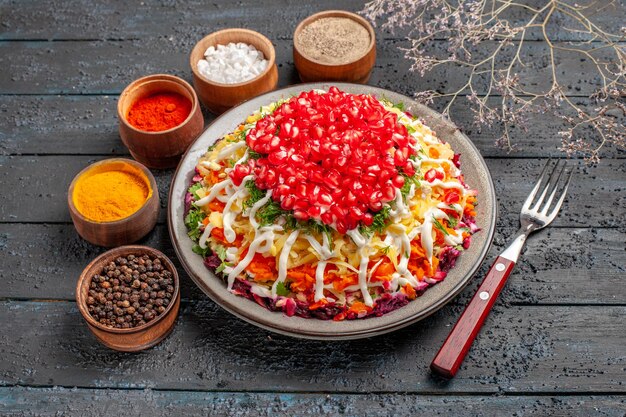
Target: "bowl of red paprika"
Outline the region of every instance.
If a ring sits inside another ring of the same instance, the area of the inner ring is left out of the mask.
[[[118,117],[120,121],[119,128],[121,139],[136,160],[151,168],[161,169],[175,167],[181,156],[204,129],[204,121],[196,94],[190,84],[178,77],[166,74],[154,74],[137,79],[125,88],[118,101]]]

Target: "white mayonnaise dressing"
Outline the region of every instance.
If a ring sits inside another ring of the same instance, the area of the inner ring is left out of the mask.
[[[316,268],[315,279],[316,277],[315,288],[315,295],[314,299],[316,302],[324,298],[323,292],[324,288],[324,274],[327,263],[327,261],[333,254],[330,250],[329,246],[329,241],[326,233],[322,233],[323,239],[323,244],[318,243],[312,235],[305,235],[305,238],[318,254],[320,259]]]
[[[210,203],[210,202],[214,200],[217,195],[228,186],[233,184],[231,180],[228,176],[225,180],[219,183],[215,184],[211,187],[211,190],[208,195],[204,197],[193,203],[196,207],[200,207]]]
[[[436,179],[428,184],[432,187],[437,186],[448,189],[453,188],[459,189],[459,190],[463,191],[464,189],[463,185],[459,182],[453,181],[444,182],[438,179]]]
[[[432,265],[433,247],[433,239],[432,232],[433,222],[433,218],[438,219],[447,218],[446,213],[439,209],[434,207],[427,211],[425,215],[424,222],[421,228],[421,240],[422,246],[426,254],[427,259]]]
[[[251,291],[252,293],[262,297],[272,297],[271,291],[265,287],[257,284],[251,284]]]
[[[279,258],[278,272],[278,276],[272,287],[271,295],[276,298],[277,292],[277,286],[279,282],[284,282],[286,278],[287,274],[287,264],[290,252],[293,245],[297,239],[299,232],[298,230],[294,230],[290,235],[285,242],[282,249]]]
[[[408,207],[405,203],[400,189],[396,189],[395,203],[395,208],[390,211],[390,216],[392,219],[393,223],[399,223],[402,219],[407,217],[410,215],[410,211]]]
[[[220,161],[227,158],[238,150],[246,146],[247,146],[247,144],[245,140],[241,140],[243,141],[235,142],[226,146],[220,150],[217,156],[213,161],[216,162]]]
[[[254,204],[251,208],[248,214],[250,223],[251,223],[254,228],[254,229],[258,229],[259,225],[259,224],[256,220],[256,212],[268,202],[271,197],[272,194],[272,190],[268,190],[266,196],[261,199]]]
[[[359,249],[359,253],[361,258],[360,260],[358,276],[358,285],[363,297],[365,305],[369,307],[373,306],[373,300],[368,290],[367,278],[369,258],[369,245],[371,241],[371,237],[367,238],[358,232],[356,228],[347,232]]]
[[[207,247],[206,242],[209,237],[214,226],[210,224],[206,225],[204,230],[201,236],[200,235],[199,243],[198,243],[201,248],[204,249]]]
[[[232,290],[232,287],[236,278],[250,263],[257,252],[267,252],[273,243],[274,237],[274,231],[281,228],[278,226],[271,226],[259,229],[249,247],[246,256],[241,260],[237,264],[234,268],[225,269],[224,271],[228,273],[228,291]]]
[[[319,260],[316,268],[315,279],[316,279],[315,284],[315,290],[314,301],[318,302],[319,301],[324,298],[323,292],[324,290],[324,274],[327,263],[327,260]]]
[[[399,224],[395,225],[401,229],[401,233],[396,233],[388,232],[388,236],[393,234],[393,245],[399,250],[400,258],[396,269],[396,273],[391,276],[395,283],[409,282],[408,283],[415,287],[418,283],[416,279],[408,269],[408,265],[411,249],[411,240],[406,232],[406,226]]]
[[[239,187],[234,188],[234,192],[227,202],[223,212],[223,223],[224,235],[228,243],[232,243],[236,238],[236,234],[232,227],[232,223],[237,214],[241,212],[241,208],[233,211],[232,204],[239,199],[243,199],[248,195],[248,191],[245,187],[246,182],[255,178],[251,175],[244,177]]]
[[[367,268],[369,261],[369,255],[367,246],[360,249],[360,253],[361,257],[358,278],[358,285],[361,292],[364,300],[364,304],[369,307],[373,307],[373,300],[368,290],[367,279]]]
[[[370,285],[369,283],[370,281],[372,276],[380,265],[384,259],[384,257],[381,257],[381,259],[375,263],[368,273],[368,285]]]

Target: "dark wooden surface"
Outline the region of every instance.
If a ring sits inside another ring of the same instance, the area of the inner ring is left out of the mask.
[[[115,353],[98,344],[88,331],[73,301],[75,282],[83,267],[103,250],[80,239],[73,228],[65,202],[67,186],[75,174],[90,163],[114,155],[128,155],[117,134],[116,97],[133,78],[162,71],[191,79],[187,56],[195,42],[211,31],[231,26],[255,29],[267,35],[276,45],[280,87],[297,82],[291,54],[292,32],[299,21],[313,12],[333,8],[360,10],[363,1],[320,1],[301,5],[287,0],[222,2],[113,2],[109,4],[86,0],[41,2],[0,0],[0,357],[0,416],[197,415],[273,416],[278,415],[501,415],[626,416],[626,152],[609,148],[599,168],[586,168],[580,159],[571,162],[580,167],[564,207],[554,226],[533,236],[456,378],[449,382],[430,375],[427,367],[492,261],[518,226],[517,212],[546,157],[562,157],[558,150],[560,122],[550,115],[538,115],[527,133],[514,128],[512,137],[521,149],[511,154],[492,145],[498,132],[473,128],[469,123],[471,114],[461,100],[452,113],[485,156],[495,182],[499,201],[498,229],[493,248],[478,275],[458,298],[428,319],[394,333],[362,341],[326,343],[296,340],[272,334],[238,320],[204,297],[180,268],[183,298],[179,320],[171,336],[155,348],[138,354]],[[428,88],[452,89],[462,80],[458,73],[440,72],[423,78],[411,73],[398,47],[406,44],[401,35],[378,31],[378,58],[369,84],[408,94]],[[585,97],[600,81],[585,76],[585,65],[571,57],[561,56],[558,69],[571,80],[571,95],[584,105],[594,106]],[[156,229],[142,241],[174,257],[162,213]],[[623,13],[600,14],[595,21],[614,32],[624,23]],[[162,197],[166,197],[172,171],[154,171]],[[538,59],[529,69],[540,83],[546,72]],[[578,37],[574,32],[552,32],[562,43]],[[535,41],[529,54],[541,54],[547,45]]]

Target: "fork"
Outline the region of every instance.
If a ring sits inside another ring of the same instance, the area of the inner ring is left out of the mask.
[[[451,379],[457,372],[462,362],[496,300],[517,261],[526,240],[530,234],[547,226],[555,219],[564,200],[572,175],[573,169],[564,177],[566,163],[561,164],[558,160],[548,176],[547,173],[552,161],[548,160],[535,186],[525,201],[521,210],[520,219],[521,227],[514,237],[510,245],[500,254],[492,265],[482,283],[432,362],[430,367],[433,372]],[[536,202],[532,204],[540,188],[542,190]],[[559,188],[561,190],[554,206],[553,202]],[[551,188],[551,193],[544,204],[544,200]],[[560,188],[559,185],[562,176],[564,180]]]

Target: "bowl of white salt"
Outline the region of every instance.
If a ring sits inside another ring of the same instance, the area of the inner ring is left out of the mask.
[[[376,42],[374,29],[365,19],[351,12],[339,10],[329,10],[314,14],[305,19],[296,27],[293,38],[294,42],[293,51],[294,63],[302,82],[329,81],[337,81],[359,83],[367,83],[376,58]]]
[[[201,102],[213,113],[220,114],[232,107],[246,100],[275,89],[278,81],[278,73],[275,61],[275,50],[271,41],[260,33],[247,29],[231,28],[215,32],[205,37],[196,44],[190,55],[190,64],[193,74],[194,87]]]

